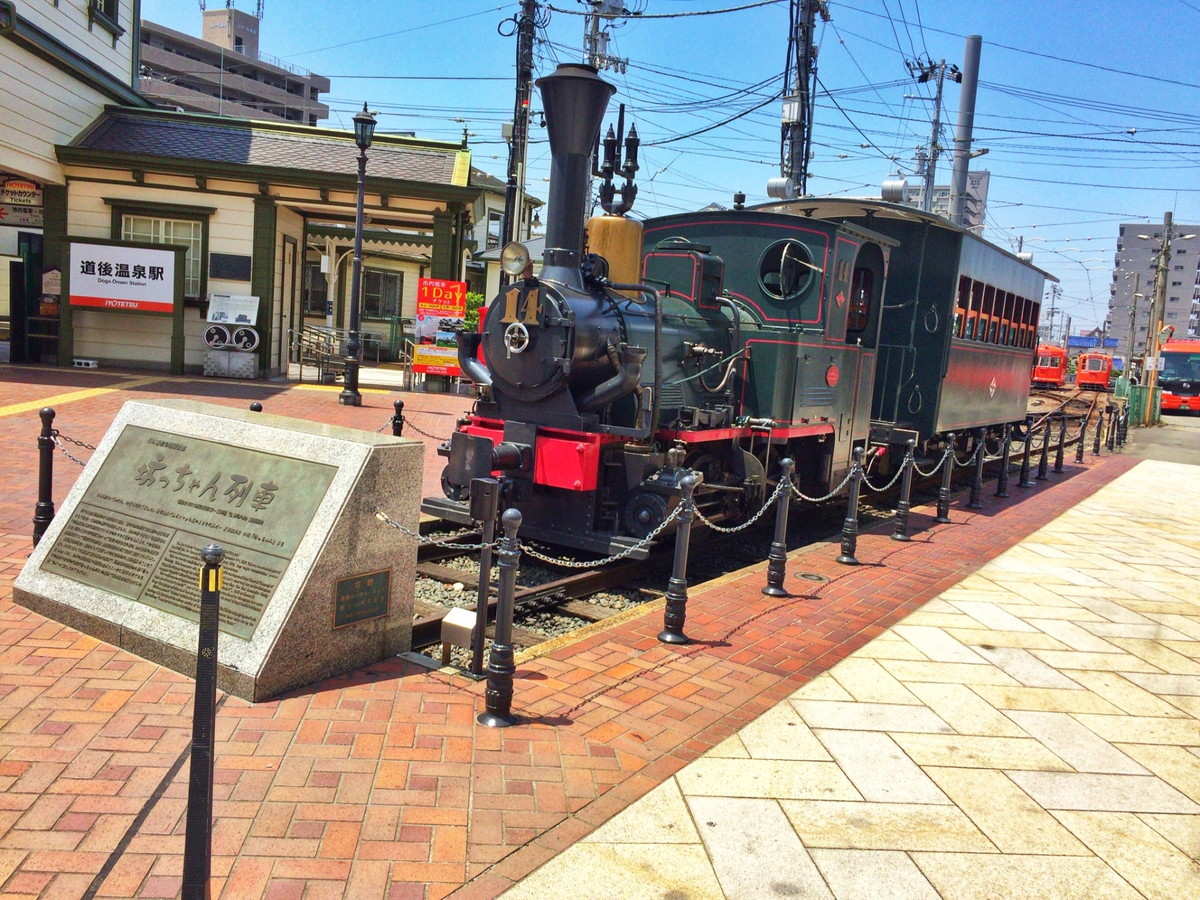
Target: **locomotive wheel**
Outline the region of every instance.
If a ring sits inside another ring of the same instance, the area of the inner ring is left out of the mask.
[[[645,492],[640,492],[633,495],[626,504],[624,514],[627,531],[633,536],[639,539],[644,538],[662,523],[667,515],[667,502],[661,495]]]

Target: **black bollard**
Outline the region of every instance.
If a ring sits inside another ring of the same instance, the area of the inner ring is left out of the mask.
[[[676,532],[672,574],[669,580],[664,613],[664,627],[657,637],[660,642],[671,644],[688,644],[691,640],[682,632],[686,621],[687,588],[687,569],[691,527],[695,514],[693,495],[696,487],[702,480],[702,475],[693,472],[680,478],[681,498],[681,511]]]
[[[1099,455],[1101,452],[1104,424],[1104,410],[1098,410],[1096,428],[1092,449],[1092,456]]]
[[[476,605],[476,617],[471,640],[472,657],[469,672],[476,677],[483,675],[483,660],[485,635],[489,614],[489,598],[493,552],[500,497],[500,482],[492,477],[472,479],[470,490],[470,515],[472,519],[481,523],[482,544]]]
[[[1044,426],[1037,473],[1036,480],[1043,481],[1048,480],[1048,462],[1049,446],[1051,438],[1051,422],[1048,416]]]
[[[785,572],[787,557],[787,538],[788,518],[791,499],[791,490],[790,485],[780,490],[776,503],[776,519],[774,537],[768,555],[767,584],[762,589],[762,593],[769,596],[780,597],[789,596],[784,586]],[[780,464],[780,483],[790,483],[794,467],[794,461],[790,458],[784,458]]]
[[[39,464],[38,498],[35,504],[32,538],[33,544],[36,547],[55,515],[55,506],[53,500],[53,456],[55,447],[53,423],[56,413],[52,407],[44,407],[39,411],[42,427],[38,438]]]
[[[986,429],[981,427],[976,430],[975,441],[975,464],[970,492],[969,501],[967,505],[968,509],[983,509],[982,490],[984,463],[984,459],[986,451]]]
[[[1108,426],[1106,447],[1112,453],[1115,448],[1115,438],[1117,427],[1117,410],[1115,404],[1108,407]]]
[[[519,510],[511,508],[503,513],[501,522],[504,534],[497,552],[499,572],[499,590],[494,638],[489,658],[485,696],[485,711],[477,717],[477,722],[488,727],[508,727],[519,721],[511,712],[515,666],[512,639],[515,585],[521,549],[516,535],[523,519]]]
[[[1128,431],[1129,409],[1128,405],[1122,406],[1119,422],[1119,429],[1118,438],[1119,446],[1123,446],[1127,439]]]
[[[250,403],[249,410],[253,412],[263,412],[263,407],[261,403],[256,401]]]
[[[857,512],[862,479],[864,475],[862,465],[864,450],[860,447],[856,447],[853,452],[853,464],[849,480],[847,514],[843,525],[841,543],[841,553],[836,561],[844,565],[858,565],[859,561],[855,558],[858,530]]]
[[[1027,414],[1024,425],[1024,444],[1020,474],[1019,487],[1026,488],[1035,486],[1030,477],[1030,465],[1031,443],[1033,432],[1033,416]]]
[[[1086,442],[1086,436],[1088,421],[1088,416],[1084,415],[1081,420],[1079,435],[1076,448],[1075,463],[1082,463],[1084,460],[1084,453]]]
[[[1004,427],[1002,459],[1001,466],[997,481],[997,488],[995,496],[1002,499],[1010,497],[1009,491],[1010,471],[1011,423],[1006,423]]]
[[[895,517],[896,521],[892,539],[898,541],[909,541],[909,515],[911,507],[910,499],[913,468],[915,464],[914,453],[916,443],[915,439],[910,438],[907,442],[907,448],[905,457],[902,463],[903,473],[901,479],[901,490]]]
[[[1064,472],[1064,457],[1066,440],[1067,422],[1066,414],[1060,414],[1060,424],[1055,462],[1053,470],[1055,474]]]
[[[394,414],[391,423],[393,436],[402,437],[403,428],[405,421],[403,414],[404,403],[401,399],[394,401]]]
[[[955,434],[951,432],[946,435],[947,446],[941,463],[944,468],[938,494],[937,513],[935,522],[944,524],[950,523],[949,510],[954,463]]]
[[[214,542],[199,552],[203,563],[200,575],[200,614],[191,751],[184,854],[182,900],[207,900],[210,894],[216,694],[220,597],[222,587],[224,550]]]

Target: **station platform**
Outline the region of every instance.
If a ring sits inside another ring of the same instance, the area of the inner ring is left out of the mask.
[[[659,645],[662,604],[651,604],[519,657],[513,705],[522,722],[504,730],[478,726],[484,685],[396,658],[258,705],[223,696],[218,714],[212,897],[230,898],[760,898],[1161,898],[1200,895],[1195,824],[1200,807],[1200,491],[1195,466],[1089,452],[1083,462],[1000,501],[987,484],[981,511],[956,496],[949,524],[934,524],[932,508],[914,508],[912,542],[894,542],[887,526],[860,534],[855,568],[836,564],[837,546],[819,544],[789,554],[785,598],[764,597],[766,561],[689,590],[686,647]],[[255,382],[230,383],[0,366],[0,433],[9,452],[0,499],[0,898],[175,898],[181,886],[192,680],[29,612],[11,602],[11,584],[27,555],[36,483],[37,409],[51,405],[62,433],[94,445],[124,399],[174,395],[239,405],[258,399],[271,412],[376,430],[401,398],[411,425],[443,438],[466,406],[464,397],[364,392],[364,408],[339,407],[335,389]],[[56,501],[76,474],[57,458]],[[427,446],[426,487],[440,462]]]

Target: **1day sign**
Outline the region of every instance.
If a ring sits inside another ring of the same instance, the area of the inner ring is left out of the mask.
[[[173,312],[175,301],[175,277],[176,251],[172,249],[161,250],[115,244],[99,244],[72,242],[70,246],[70,306],[142,312]]]
[[[465,282],[426,278],[418,278],[417,311],[418,317],[461,319],[466,316],[466,302],[467,286]]]

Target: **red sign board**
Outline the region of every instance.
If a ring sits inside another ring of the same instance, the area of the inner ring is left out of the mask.
[[[418,283],[416,315],[443,318],[460,319],[466,316],[466,302],[467,286],[465,282],[425,278],[419,278]]]
[[[465,282],[420,278],[418,282],[417,303],[417,345],[414,349],[413,370],[420,373],[455,376],[461,375],[457,355],[456,325],[465,317],[467,286]]]

